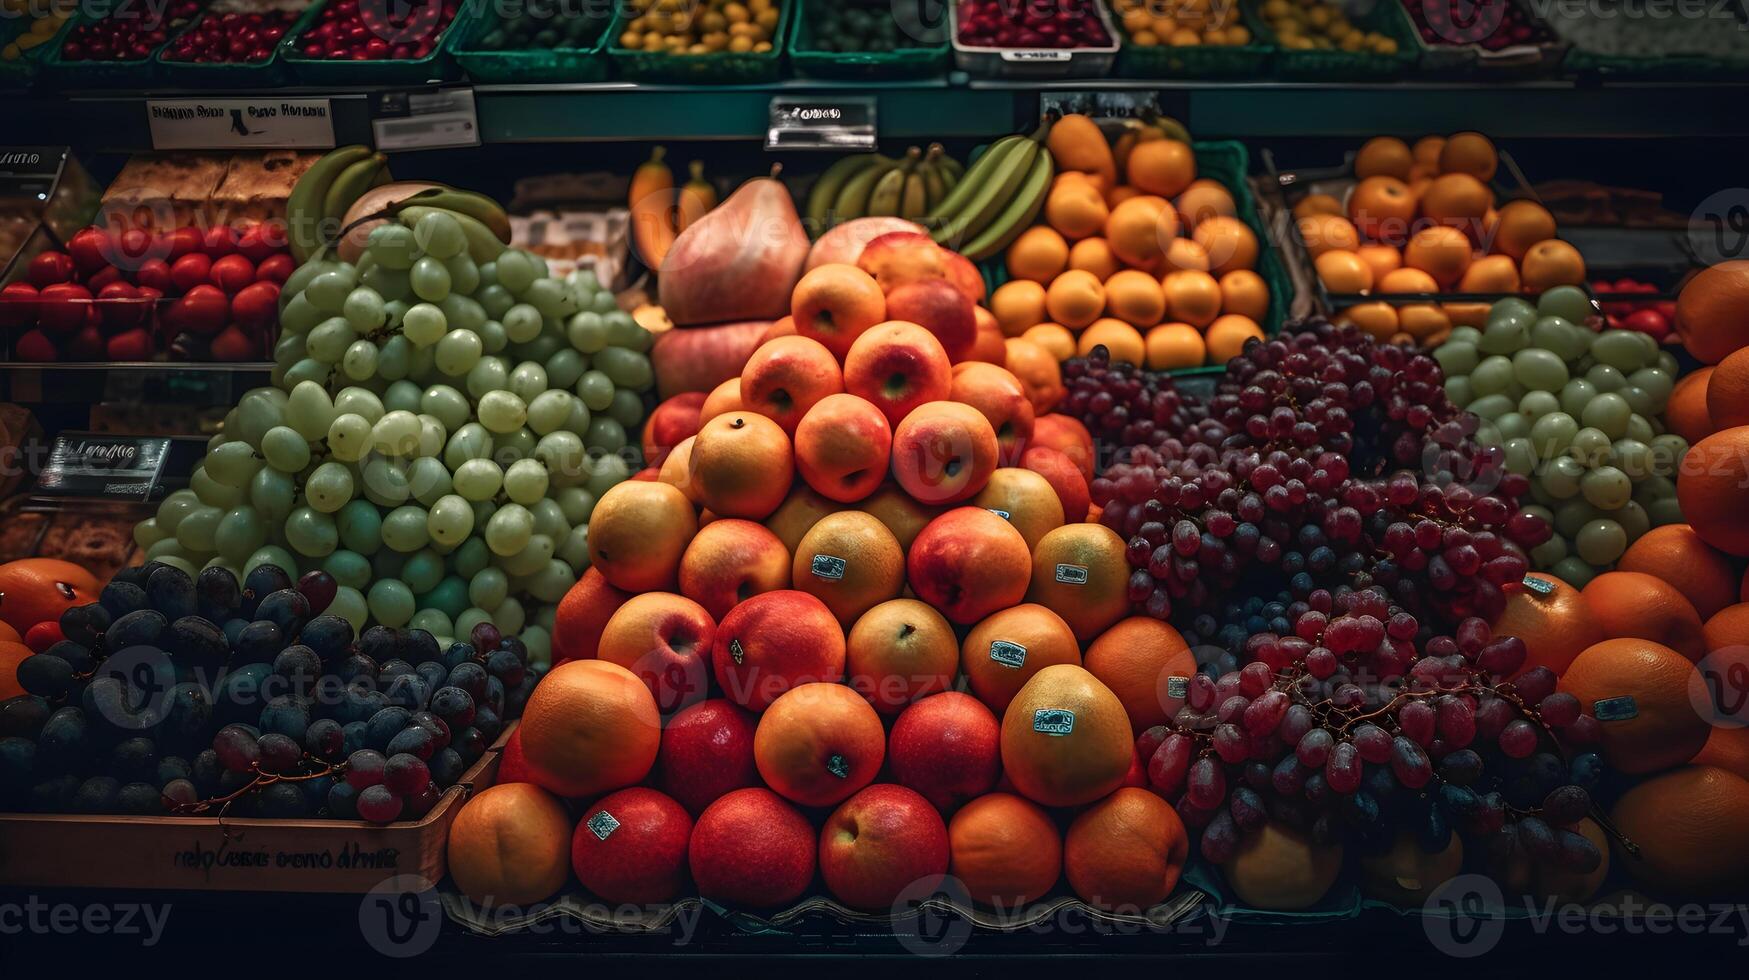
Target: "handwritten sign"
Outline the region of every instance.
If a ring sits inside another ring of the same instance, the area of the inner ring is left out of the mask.
[[[336,146],[331,101],[324,98],[220,98],[148,99],[145,104],[154,149],[204,149],[273,148],[322,149]]]
[[[37,491],[44,494],[130,500],[148,500],[161,477],[172,440],[161,437],[130,437],[75,433],[58,436],[38,480]]]

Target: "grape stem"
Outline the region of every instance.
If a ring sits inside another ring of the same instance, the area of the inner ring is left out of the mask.
[[[216,806],[220,809],[217,818],[222,824],[232,804],[246,796],[279,782],[297,783],[330,776],[337,777],[342,776],[347,768],[345,762],[335,763],[322,763],[319,771],[296,775],[276,774],[261,772],[258,761],[251,766],[254,776],[249,783],[226,795],[184,804],[168,804],[170,814],[177,816],[199,816]],[[225,831],[227,839],[230,831],[227,827]]]

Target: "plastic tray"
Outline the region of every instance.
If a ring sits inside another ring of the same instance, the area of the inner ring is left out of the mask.
[[[773,49],[768,52],[717,52],[679,55],[622,48],[617,44],[627,22],[626,9],[620,10],[608,32],[611,39],[606,52],[621,77],[636,81],[682,84],[748,84],[774,81],[779,78],[783,52],[797,0],[779,0],[780,17],[773,35]]]
[[[419,83],[453,77],[453,67],[449,49],[456,32],[456,22],[465,16],[466,8],[459,12],[454,20],[442,29],[430,53],[423,58],[361,61],[304,57],[298,46],[305,29],[316,22],[321,10],[335,0],[320,0],[311,6],[297,32],[289,31],[281,41],[279,57],[299,82],[315,85],[384,84]]]
[[[949,29],[956,67],[972,75],[999,78],[1094,78],[1110,74],[1120,47],[1120,33],[1104,3],[1097,3],[1094,8],[1110,39],[1108,46],[1059,49],[1020,49],[968,46],[959,41],[958,6],[956,1],[950,5]]]
[[[290,79],[291,71],[284,58],[284,49],[277,46],[267,61],[251,63],[198,63],[168,59],[167,46],[155,55],[160,76],[168,80],[214,91],[229,88],[263,88],[280,86]],[[283,37],[301,35],[313,20],[320,5],[312,3],[289,25]],[[189,25],[191,29],[207,17],[216,15],[208,10]]]
[[[1266,76],[1269,72],[1271,60],[1278,52],[1271,33],[1267,42],[1260,21],[1246,3],[1237,8],[1244,24],[1252,33],[1252,43],[1240,46],[1201,45],[1193,46],[1173,46],[1169,45],[1137,46],[1130,41],[1128,32],[1120,27],[1116,30],[1122,46],[1117,61],[1117,74],[1124,77],[1159,78],[1233,78]]]
[[[1520,76],[1534,76],[1552,73],[1558,69],[1566,54],[1567,45],[1559,40],[1549,43],[1518,45],[1491,51],[1478,44],[1428,44],[1422,36],[1410,17],[1410,30],[1420,51],[1419,66],[1423,72],[1441,74],[1464,74],[1474,72]],[[1540,25],[1549,36],[1558,37],[1545,21],[1536,14],[1534,8],[1515,0],[1507,1],[1517,3],[1530,20]],[[1399,4],[1419,3],[1424,0],[1398,0]]]
[[[1260,13],[1258,0],[1246,0],[1243,9],[1256,38],[1276,47],[1275,74],[1283,79],[1328,80],[1377,79],[1394,77],[1408,70],[1419,59],[1420,43],[1414,26],[1400,4],[1382,0],[1366,13],[1352,21],[1357,28],[1378,32],[1397,41],[1398,51],[1390,55],[1362,51],[1293,49],[1280,46],[1278,37]]]
[[[161,44],[146,58],[128,61],[69,61],[62,58],[62,50],[72,31],[82,24],[102,19],[80,13],[69,20],[51,43],[41,46],[49,49],[41,64],[41,79],[47,85],[67,89],[139,87],[158,79],[158,56],[170,41],[188,29],[199,17],[172,29]]]
[[[840,52],[820,50],[812,47],[812,25],[809,9],[833,5],[836,0],[792,0],[800,9],[793,19],[787,46],[791,65],[798,76],[834,79],[870,80],[908,79],[940,75],[948,66],[951,46],[945,36],[940,44],[896,49],[890,52]]]
[[[30,49],[22,50],[18,58],[11,60],[0,60],[0,87],[26,88],[33,82],[45,59],[48,51],[59,46],[61,37],[69,28],[73,17],[59,26],[47,41]],[[0,47],[10,44],[28,32],[32,22],[22,17],[9,17],[0,20]]]
[[[494,14],[495,7],[488,5],[477,14],[455,28],[451,52],[456,62],[471,79],[477,82],[507,84],[549,82],[592,82],[606,79],[609,65],[603,54],[609,39],[613,18],[603,17],[593,35],[593,41],[587,48],[567,48],[508,50],[486,50],[471,47],[503,20]]]

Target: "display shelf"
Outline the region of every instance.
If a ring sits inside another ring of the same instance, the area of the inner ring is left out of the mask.
[[[226,373],[231,374],[270,373],[275,366],[270,362],[67,362],[0,361],[0,370],[10,371],[75,372],[174,373]]]
[[[879,83],[842,83],[801,79],[747,86],[680,86],[620,82],[473,86],[483,141],[489,143],[593,141],[652,139],[751,140],[765,137],[773,96],[870,94],[877,99],[879,135],[892,138],[984,138],[1011,132],[1024,120],[1037,117],[1041,94],[1049,92],[1154,92],[1163,110],[1183,121],[1201,138],[1363,137],[1382,132],[1448,131],[1473,127],[1484,118],[1494,138],[1563,137],[1713,137],[1749,134],[1749,117],[1734,108],[1749,91],[1749,83],[1586,84],[1572,81],[1347,83],[1213,82],[1112,79],[1046,81],[970,80],[958,74],[943,78]],[[148,91],[35,93],[8,100],[8,122],[42,137],[116,152],[150,148],[145,100],[212,94],[167,87]],[[332,101],[336,142],[370,142],[373,105],[385,95],[410,91],[404,87],[272,89],[273,98],[322,97]]]

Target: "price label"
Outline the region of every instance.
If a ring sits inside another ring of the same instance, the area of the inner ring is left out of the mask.
[[[154,149],[323,149],[335,146],[331,101],[323,98],[260,98],[220,98],[150,99],[145,104]]]
[[[1074,54],[1068,49],[1005,49],[1000,51],[1000,55],[1003,61],[1012,62],[1067,62],[1072,60]]]
[[[476,146],[481,144],[475,97],[472,88],[446,88],[430,92],[386,93],[378,98],[372,125],[376,148],[383,151]]]
[[[75,433],[58,436],[38,480],[37,491],[46,495],[92,497],[122,500],[149,500],[162,475],[171,443],[167,437],[133,437]]]
[[[816,98],[774,97],[770,103],[768,132],[766,144],[768,149],[874,149],[876,145],[876,110],[874,97],[844,96],[827,100]]]
[[[0,146],[0,196],[45,200],[52,191],[62,167],[68,148],[59,146]]]

